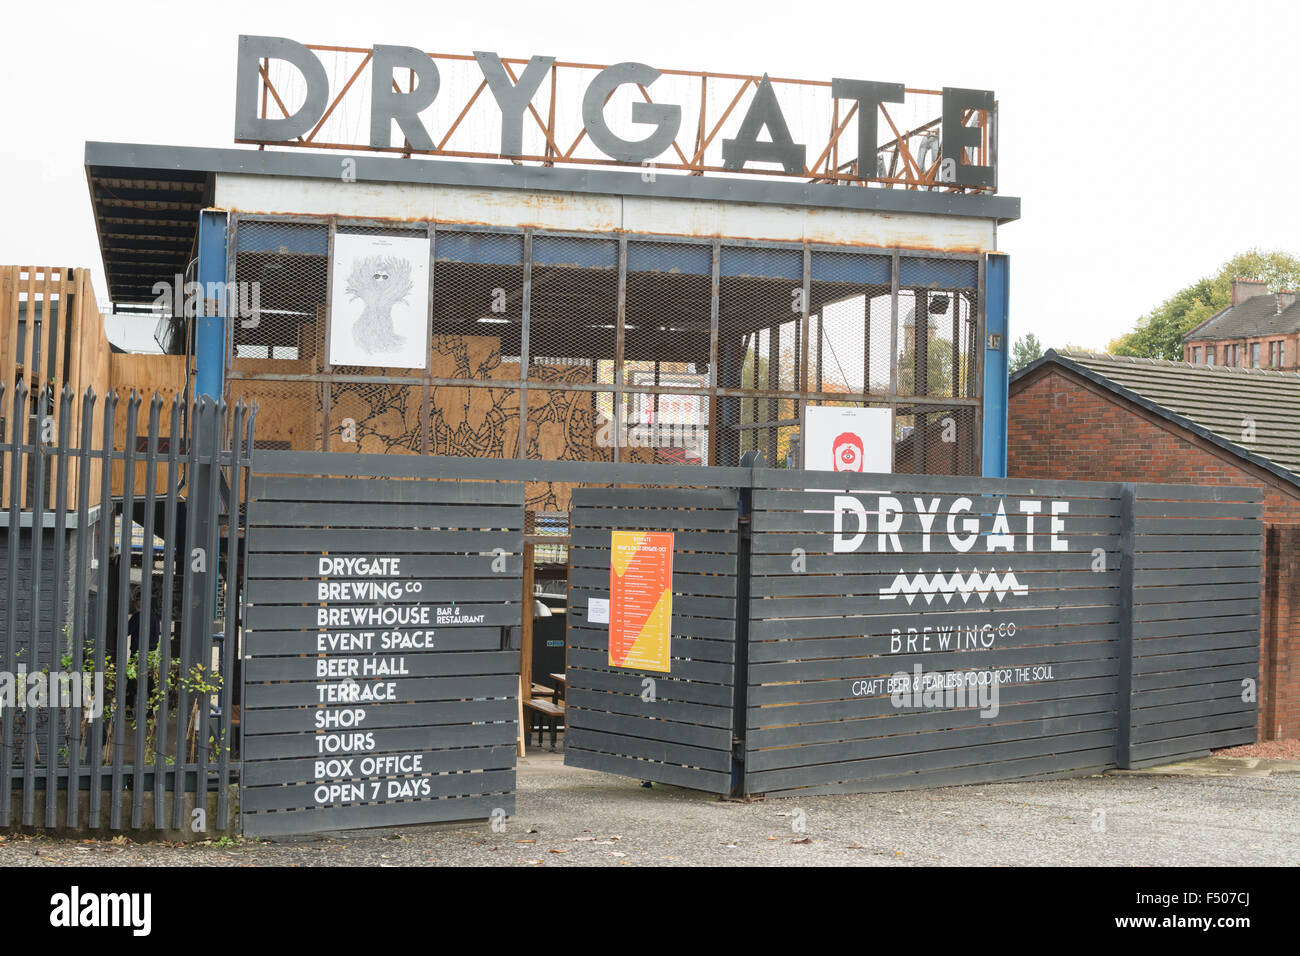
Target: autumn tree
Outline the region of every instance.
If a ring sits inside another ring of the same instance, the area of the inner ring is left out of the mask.
[[[1135,329],[1111,342],[1108,349],[1112,354],[1173,360],[1182,360],[1182,339],[1194,328],[1231,304],[1231,283],[1234,278],[1251,278],[1265,281],[1272,292],[1300,287],[1300,259],[1285,252],[1251,249],[1228,260],[1215,273],[1179,290],[1150,312],[1138,319]]]

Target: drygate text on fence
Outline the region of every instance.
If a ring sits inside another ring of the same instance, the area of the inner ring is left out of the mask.
[[[888,476],[837,486],[821,476],[774,470],[756,474],[753,493],[744,782],[747,793],[927,786],[1138,766],[1255,740],[1259,644],[1261,495],[1253,488]]]
[[[213,829],[227,824],[227,783],[239,779],[239,826],[262,835],[440,820],[505,818],[513,813],[520,711],[519,632],[533,597],[522,593],[529,483],[567,487],[566,763],[721,794],[785,794],[885,789],[1029,778],[1159,763],[1255,739],[1260,617],[1261,493],[1249,488],[854,474],[797,470],[247,450],[252,419],[201,402],[188,445],[163,439],[156,401],[141,445],[138,398],[125,402],[126,451],[103,453],[69,441],[71,396],[63,396],[58,439],[4,445],[6,477],[28,473],[30,513],[10,501],[3,552],[14,569],[6,585],[4,666],[107,672],[126,660],[126,678],[110,683],[103,713],[77,700],[35,711],[5,707],[1,798],[23,826],[100,826],[105,806],[110,827],[181,826],[186,793],[215,791]],[[128,603],[132,573],[129,529],[111,534],[114,510],[142,525],[142,575],[171,600],[133,615]],[[150,634],[149,677],[141,681],[134,634]],[[89,809],[56,803],[69,781],[88,795]],[[126,479],[121,503],[109,499],[107,472],[120,464]],[[642,544],[656,552],[653,567],[627,574]],[[113,448],[113,413],[102,415],[103,447]],[[88,401],[78,430],[89,437],[95,412]],[[101,490],[102,520],[89,508],[92,487]],[[84,541],[69,531],[100,527]]]

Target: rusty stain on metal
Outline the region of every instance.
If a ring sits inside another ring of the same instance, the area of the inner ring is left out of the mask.
[[[977,242],[960,242],[936,243],[932,237],[921,233],[884,245],[868,240],[848,239],[837,233],[834,237],[810,236],[802,241],[816,245],[831,245],[849,248],[879,250],[883,255],[894,249],[905,251],[976,254],[988,251],[988,247]],[[731,240],[741,242],[774,242],[771,236],[716,230],[702,231],[678,231],[658,229],[652,232],[640,232],[615,226],[583,228],[594,237],[625,235],[634,239],[639,236],[653,237]],[[477,217],[428,216],[424,215],[406,217],[366,215],[362,216],[337,216],[340,221],[351,219],[398,224],[499,227],[503,225],[499,220]],[[302,215],[301,210],[253,209],[235,205],[222,208],[242,215],[287,217]],[[539,231],[555,230],[554,224],[543,220],[524,220],[510,223],[510,228]],[[564,205],[560,198],[534,194],[534,198],[559,206]],[[794,248],[799,240],[788,240]]]

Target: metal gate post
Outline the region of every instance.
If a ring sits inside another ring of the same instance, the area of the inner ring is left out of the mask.
[[[745,792],[744,780],[748,699],[748,636],[751,566],[751,526],[753,483],[753,469],[765,465],[765,459],[759,451],[751,450],[741,457],[740,465],[751,469],[748,485],[738,488],[737,597],[735,621],[735,659],[733,669],[733,738],[731,772],[731,797],[742,797]]]
[[[1131,482],[1121,485],[1120,538],[1120,580],[1118,633],[1119,645],[1116,758],[1117,768],[1131,769],[1131,754],[1133,646],[1135,535],[1135,487]]]

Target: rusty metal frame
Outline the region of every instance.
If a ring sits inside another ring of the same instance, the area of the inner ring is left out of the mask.
[[[240,143],[295,147],[493,160],[505,159],[550,167],[559,164],[590,166],[637,166],[578,149],[587,138],[585,129],[561,131],[556,116],[556,96],[562,74],[599,72],[606,65],[557,60],[550,67],[545,117],[531,100],[527,111],[546,142],[542,154],[509,155],[452,145],[452,140],[487,87],[486,79],[477,83],[444,131],[429,134],[436,144],[432,150],[412,149],[409,142],[389,147],[325,140],[317,137],[373,61],[373,52],[370,48],[306,44],[316,54],[363,57],[340,89],[331,97],[322,116],[310,132],[291,141],[240,139]],[[938,181],[939,160],[922,170],[913,152],[912,141],[939,126],[938,117],[910,130],[901,130],[885,104],[878,104],[881,116],[895,137],[877,149],[892,156],[888,175],[863,175],[857,158],[840,163],[839,142],[858,109],[856,102],[841,114],[840,102],[830,96],[831,81],[769,76],[773,87],[792,86],[825,89],[828,132],[825,142],[808,146],[815,159],[799,173],[768,169],[745,169],[743,174],[799,179],[811,182],[966,193],[995,193],[996,188],[955,185]],[[723,127],[750,89],[756,89],[762,77],[755,75],[664,69],[662,75],[696,78],[700,80],[693,147],[688,152],[676,138],[670,146],[676,161],[649,163],[657,169],[700,175],[731,172],[705,159]],[[995,130],[996,103],[992,111],[964,111],[963,121],[981,129],[981,144],[976,151],[976,163],[988,166],[996,153]],[[260,117],[289,116],[289,111],[264,59],[258,70]],[[740,81],[740,87],[717,116],[708,115],[709,81]],[[428,53],[438,66],[461,66],[475,61],[473,55]],[[527,66],[527,58],[501,58],[510,80],[518,82],[517,67]],[[906,88],[907,97],[942,97],[941,90]],[[645,103],[654,102],[645,86],[636,85]]]

